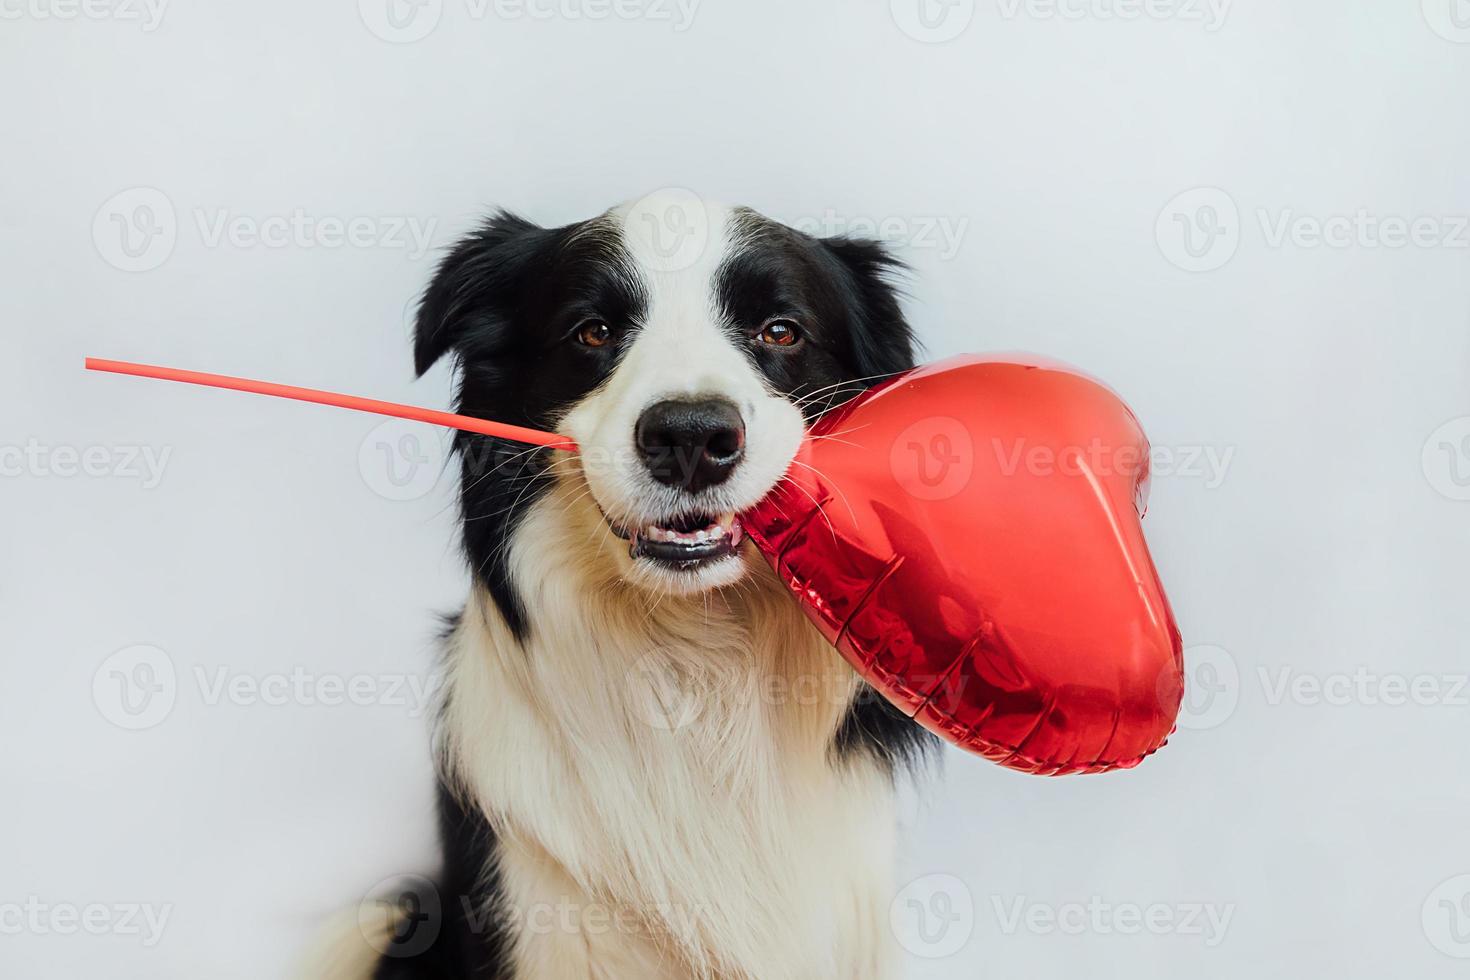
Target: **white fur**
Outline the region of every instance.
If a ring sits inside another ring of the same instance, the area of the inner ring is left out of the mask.
[[[519,977],[773,980],[831,978],[867,980],[888,976],[885,942],[892,813],[887,777],[866,761],[834,766],[828,748],[857,684],[851,671],[805,621],[770,573],[756,569],[741,589],[659,599],[623,579],[590,541],[603,534],[600,517],[569,485],[539,501],[515,540],[513,565],[534,632],[525,649],[515,642],[486,596],[476,596],[451,642],[451,700],[444,730],[449,771],[493,821],[504,851],[500,869],[515,923],[555,918],[551,928],[520,929],[515,955]],[[638,928],[566,929],[567,917],[549,911],[564,905],[631,916]]]
[[[583,451],[557,460],[555,487],[532,506],[512,538],[508,565],[531,627],[525,644],[516,641],[487,593],[474,591],[448,649],[448,705],[441,733],[445,778],[486,814],[498,833],[504,920],[512,922],[514,977],[550,980],[881,980],[890,974],[888,911],[893,811],[888,775],[864,755],[835,762],[831,743],[859,685],[853,672],[811,626],[751,547],[711,568],[682,573],[632,559],[603,516],[634,526],[673,515],[690,500],[649,478],[633,451],[633,424],[647,405],[673,395],[718,394],[740,406],[747,428],[746,455],[731,479],[699,499],[706,512],[743,511],[763,497],[787,469],[804,432],[800,412],[768,387],[721,327],[712,281],[725,250],[737,246],[727,210],[697,204],[703,246],[672,261],[653,237],[669,213],[690,203],[656,197],[616,213],[651,305],[643,328],[608,382],[566,414],[560,427]]]
[[[724,330],[714,288],[715,275],[727,251],[740,245],[729,209],[664,192],[612,212],[648,299],[647,314],[635,339],[608,382],[567,412],[559,429],[580,446],[579,473],[607,517],[632,527],[669,518],[696,501],[700,510],[713,514],[744,511],[758,502],[787,470],[805,432],[801,412],[788,400],[772,391]],[[634,449],[634,428],[639,415],[652,404],[665,399],[702,395],[722,396],[740,408],[746,427],[746,454],[729,479],[696,498],[653,480]],[[693,593],[735,581],[740,575],[739,562],[723,562],[695,573],[671,573],[650,562],[625,563],[623,571],[653,587],[675,593]],[[670,239],[669,225],[684,230],[684,237]],[[669,241],[683,241],[684,247],[670,249]]]

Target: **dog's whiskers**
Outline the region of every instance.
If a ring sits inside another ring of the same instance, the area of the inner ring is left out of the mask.
[[[818,468],[800,460],[793,460],[794,463],[811,471],[821,479],[826,486],[840,497],[855,523],[857,519],[855,511],[843,490],[824,473]]]

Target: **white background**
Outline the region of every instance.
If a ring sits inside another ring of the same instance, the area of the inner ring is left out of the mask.
[[[84,354],[148,360],[445,406],[445,370],[412,382],[406,313],[440,249],[492,204],[562,223],[661,187],[680,186],[822,230],[882,230],[915,267],[910,311],[931,355],[990,348],[1035,350],[1081,365],[1124,392],[1172,463],[1157,477],[1147,531],[1191,651],[1189,726],[1140,770],[1103,777],[1037,780],[955,754],[906,809],[895,921],[910,947],[908,978],[1460,977],[1470,948],[1470,711],[1466,550],[1470,534],[1470,2],[1435,0],[1245,0],[1212,9],[1194,0],[1023,0],[894,1],[704,0],[693,9],[630,0],[617,9],[429,0],[390,22],[386,0],[172,2],[160,11],[108,0],[0,0],[2,179],[0,183],[0,735],[0,973],[8,977],[281,977],[319,919],[393,873],[433,869],[426,721],[392,680],[427,673],[436,624],[466,588],[434,435],[355,414],[81,372]],[[380,685],[369,706],[210,695],[218,681],[297,672]],[[172,906],[154,945],[114,918],[102,935],[65,935],[67,906]],[[124,711],[118,677],[145,679],[134,656],[164,685],[143,717]],[[263,244],[248,229],[299,213],[301,229]],[[168,456],[155,486],[129,447]],[[398,223],[432,226],[432,250],[416,248]],[[337,243],[332,224],[365,218],[356,244]],[[66,475],[91,446],[93,475]],[[1131,908],[1164,934],[1129,929]]]

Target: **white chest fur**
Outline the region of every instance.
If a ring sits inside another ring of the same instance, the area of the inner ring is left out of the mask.
[[[598,549],[613,546],[579,502],[555,492],[536,504],[514,537],[510,564],[532,628],[525,645],[516,642],[485,595],[475,594],[449,646],[449,702],[442,734],[448,773],[489,816],[499,835],[501,883],[509,906],[496,912],[514,925],[518,974],[542,980],[716,978],[723,980],[877,980],[888,975],[886,939],[893,812],[888,776],[864,756],[835,762],[829,747],[857,687],[856,677],[813,629],[763,566],[735,588],[711,596],[659,598],[625,584]]]

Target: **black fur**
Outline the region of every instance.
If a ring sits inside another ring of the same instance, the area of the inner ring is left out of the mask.
[[[903,267],[879,242],[841,238],[817,239],[746,210],[739,214],[745,244],[726,261],[719,273],[718,289],[728,328],[737,338],[746,338],[773,317],[791,316],[801,324],[806,341],[789,351],[752,344],[748,347],[755,362],[777,389],[800,402],[809,420],[877,382],[915,366],[914,340],[891,278]],[[833,748],[838,760],[865,752],[891,771],[920,761],[937,744],[935,738],[865,685],[839,730]]]
[[[757,365],[778,390],[801,402],[809,419],[881,379],[914,366],[914,342],[890,277],[903,267],[880,243],[842,238],[817,239],[745,210],[738,215],[744,242],[722,265],[717,286],[727,328],[740,340],[746,340],[772,318],[789,316],[801,325],[805,340],[795,348],[785,349],[756,344],[745,345]]]
[[[495,833],[483,815],[466,807],[442,784],[439,790],[439,826],[445,864],[434,906],[438,914],[405,922],[397,934],[405,951],[414,951],[416,955],[397,955],[391,951],[381,959],[373,980],[511,980],[507,931],[500,919],[500,885],[494,869]],[[425,950],[417,950],[415,929],[435,930]],[[427,907],[420,898],[418,907]]]
[[[833,754],[839,760],[848,759],[859,753],[866,753],[894,776],[905,769],[914,770],[933,756],[939,745],[938,739],[903,713],[865,683],[849,710],[834,739]]]
[[[625,344],[602,353],[567,342],[582,320],[593,315],[629,325],[638,323],[646,303],[614,231],[600,219],[555,229],[543,229],[502,210],[457,245],[441,263],[420,305],[415,342],[415,366],[420,375],[447,353],[453,353],[461,370],[457,412],[540,429],[553,428],[557,413],[586,395],[609,374]],[[461,508],[465,519],[463,544],[472,568],[492,596],[512,631],[523,639],[528,628],[524,609],[509,580],[506,545],[526,511],[550,485],[546,472],[549,452],[460,431],[454,444],[461,457]]]
[[[419,307],[414,363],[420,375],[448,353],[459,365],[458,412],[538,428],[553,428],[560,413],[593,390],[612,371],[641,325],[647,302],[614,228],[604,218],[548,230],[501,211],[456,246],[442,262]],[[901,267],[880,244],[861,240],[812,238],[750,212],[739,212],[740,245],[719,270],[716,287],[726,329],[778,391],[799,402],[809,419],[881,379],[914,366],[914,342],[890,276]],[[440,806],[445,865],[442,893],[442,929],[431,948],[417,956],[384,958],[376,980],[510,979],[505,934],[488,915],[495,907],[494,830],[481,813],[464,808],[451,791],[440,788]],[[455,441],[462,465],[461,491],[466,556],[516,636],[554,624],[532,624],[510,581],[506,546],[527,509],[550,486],[546,452],[462,432]],[[920,759],[935,739],[866,687],[852,707],[831,747],[835,763],[864,753],[892,771]],[[791,349],[775,349],[754,341],[765,323],[777,316],[792,316],[803,326],[803,342]],[[616,341],[595,351],[567,341],[589,316],[609,323]]]

